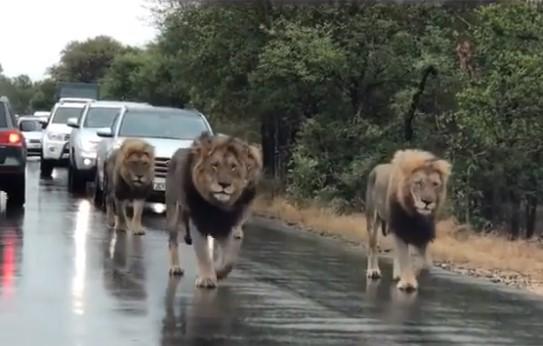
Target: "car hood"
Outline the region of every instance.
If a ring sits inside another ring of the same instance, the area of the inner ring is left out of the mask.
[[[56,124],[52,123],[48,125],[45,131],[53,133],[67,134],[71,134],[72,130],[72,128],[65,124]]]
[[[22,133],[25,139],[41,139],[42,137],[42,132],[40,131],[27,131],[29,132],[22,131]]]
[[[141,138],[150,144],[155,148],[155,157],[160,158],[171,158],[176,151],[180,148],[188,148],[193,144],[193,140],[166,139],[159,138]],[[127,138],[124,137],[118,137],[119,145]]]
[[[80,129],[80,130],[79,134],[82,142],[98,143],[103,139],[97,135],[97,129],[85,128],[84,129]]]

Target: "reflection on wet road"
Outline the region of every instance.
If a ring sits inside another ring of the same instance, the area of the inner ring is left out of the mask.
[[[145,214],[145,224],[150,231],[143,237],[112,233],[106,228],[104,215],[93,207],[89,198],[70,196],[66,189],[66,174],[62,171],[51,181],[38,180],[38,164],[29,166],[27,189],[27,206],[24,215],[0,215],[0,345],[50,345],[54,346],[103,345],[430,345],[543,345],[543,302],[525,295],[515,294],[439,272],[423,277],[420,291],[417,295],[399,293],[390,282],[390,267],[384,264],[385,278],[374,284],[367,283],[364,276],[364,257],[359,249],[351,249],[311,235],[268,229],[264,222],[247,230],[241,261],[230,277],[217,290],[203,291],[195,288],[194,256],[190,247],[183,247],[182,262],[187,273],[180,279],[168,279],[167,244],[163,216],[150,213]]]

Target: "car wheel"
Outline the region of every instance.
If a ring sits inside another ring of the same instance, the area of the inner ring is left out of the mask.
[[[101,209],[104,209],[104,199],[103,192],[100,187],[98,179],[98,174],[95,175],[94,190],[94,196],[93,198],[95,206]]]
[[[47,160],[42,158],[40,164],[40,173],[41,177],[50,177],[53,169],[53,162],[52,164],[51,160]]]
[[[19,209],[23,207],[25,203],[25,193],[26,189],[25,184],[25,176],[24,174],[19,177],[13,180],[12,186],[8,189],[7,194],[8,199],[7,200],[7,209]]]
[[[84,192],[84,191],[86,187],[86,181],[85,177],[80,174],[77,170],[70,165],[68,169],[68,187],[70,192]]]

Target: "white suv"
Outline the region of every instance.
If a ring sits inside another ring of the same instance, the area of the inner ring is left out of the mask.
[[[97,147],[101,139],[96,133],[98,129],[111,126],[114,119],[124,113],[128,105],[146,105],[144,104],[116,101],[93,101],[87,104],[79,118],[68,118],[67,125],[73,128],[69,140],[69,164],[68,187],[71,192],[79,192],[84,190],[88,181],[94,181],[94,177],[96,166],[96,153]]]
[[[49,177],[54,167],[67,164],[69,156],[68,142],[72,128],[67,125],[68,118],[79,118],[84,108],[89,103],[85,101],[79,102],[64,102],[62,100],[56,103],[46,124],[42,139],[42,146],[40,172],[42,177]]]

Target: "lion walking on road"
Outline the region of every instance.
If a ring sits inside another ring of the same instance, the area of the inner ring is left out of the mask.
[[[174,155],[168,166],[166,186],[167,223],[169,232],[170,268],[170,275],[182,275],[183,271],[180,265],[178,253],[178,232],[184,229],[187,242],[192,242],[197,260],[199,275],[196,281],[196,287],[213,288],[217,286],[217,280],[225,278],[233,268],[239,254],[242,238],[241,227],[248,217],[251,204],[256,195],[256,187],[261,171],[260,154],[248,144],[234,137],[222,136],[214,136],[204,133],[193,142],[192,148],[186,149],[179,149]],[[208,236],[214,237],[215,253],[210,253],[207,241]],[[191,225],[195,225],[195,232],[191,232]]]
[[[105,171],[104,190],[106,197],[106,211],[108,224],[118,231],[128,231],[128,225],[127,208],[129,203],[132,203],[133,213],[131,225],[134,235],[144,235],[144,229],[141,221],[142,217],[145,200],[153,191],[154,165],[155,158],[154,149],[150,144],[143,140],[137,139],[126,139],[119,148],[114,150],[105,162],[104,173]]]
[[[411,149],[397,151],[390,163],[377,165],[369,174],[366,195],[366,210],[367,228],[369,235],[369,244],[367,270],[367,277],[371,279],[377,279],[381,277],[378,261],[378,231],[380,227],[384,235],[389,231],[393,235],[395,246],[393,276],[394,280],[399,280],[397,287],[403,290],[416,290],[418,285],[415,273],[408,249],[409,245],[415,248],[428,267],[427,248],[429,244],[435,237],[435,222],[436,214],[445,201],[448,182],[451,171],[451,165],[448,161],[438,158],[430,152]]]

